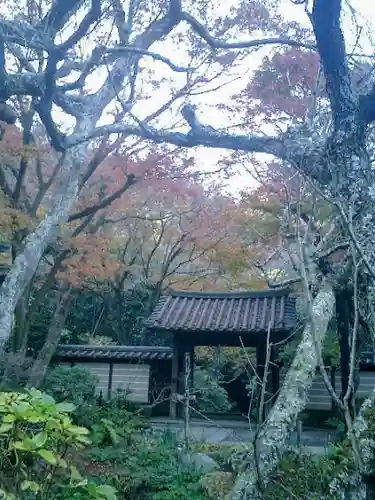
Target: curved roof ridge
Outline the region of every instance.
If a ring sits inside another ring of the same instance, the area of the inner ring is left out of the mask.
[[[210,298],[230,298],[256,298],[271,297],[284,295],[288,295],[291,293],[291,289],[288,287],[276,287],[274,288],[270,288],[257,290],[257,289],[237,291],[199,291],[183,290],[169,289],[166,294],[173,297]]]

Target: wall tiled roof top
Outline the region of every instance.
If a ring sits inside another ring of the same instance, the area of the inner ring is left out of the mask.
[[[106,346],[80,345],[60,345],[57,350],[55,356],[58,360],[69,359],[86,359],[95,360],[99,359],[112,360],[146,361],[155,360],[168,360],[172,359],[172,349],[168,347],[140,346],[124,346],[110,345]]]

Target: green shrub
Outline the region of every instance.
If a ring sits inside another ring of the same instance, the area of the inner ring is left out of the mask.
[[[47,372],[43,385],[43,390],[52,395],[56,401],[69,401],[76,405],[92,402],[95,398],[95,392],[99,379],[86,367],[78,365],[74,366],[58,365]]]
[[[96,399],[95,392],[99,379],[87,368],[83,366],[72,366],[58,365],[47,372],[42,388],[45,392],[52,395],[57,402],[69,401],[74,404],[76,408],[74,415],[75,422],[86,427],[90,426],[95,414],[95,405]]]
[[[140,430],[147,427],[146,421],[140,415],[129,410],[126,402],[122,396],[118,396],[91,407],[91,412],[93,416],[90,427],[91,431],[91,436],[93,443],[97,446],[102,446],[117,445],[121,442],[122,446],[129,446],[140,437]]]
[[[199,482],[201,475],[196,472],[181,468],[176,456],[176,446],[167,440],[159,439],[144,440],[141,446],[128,451],[122,462],[116,469],[111,483],[117,490],[122,492],[122,499],[128,500],[206,500],[207,496],[203,487]]]
[[[318,456],[305,453],[289,452],[284,454],[280,461],[276,470],[270,475],[264,495],[264,500],[289,500],[292,498],[315,500],[340,500],[342,492],[348,489],[349,485],[345,483],[345,478],[349,478],[355,469],[351,454],[350,449],[347,445],[339,446],[332,446],[329,451],[325,456]]]
[[[112,500],[116,498],[115,488],[104,485],[96,485],[81,476],[76,467],[68,458],[68,451],[75,452],[86,447],[90,442],[88,437],[89,431],[72,423],[70,416],[75,407],[69,403],[56,403],[52,397],[34,389],[22,393],[12,392],[0,393],[0,496],[6,500],[61,498],[72,498],[76,496],[87,499],[91,498]]]
[[[194,383],[197,394],[197,406],[200,411],[210,413],[223,412],[231,410],[233,406],[229,398],[227,391],[220,385],[218,377],[213,375],[210,371],[197,368],[194,377]]]
[[[145,428],[145,422],[136,414],[130,412],[118,406],[119,400],[105,402],[98,410],[98,419],[91,429],[91,434],[95,447],[90,450],[88,458],[91,463],[85,466],[94,471],[98,477],[105,475],[107,481],[119,491],[121,500],[207,500],[207,495],[204,488],[199,482],[201,475],[180,466],[176,455],[177,445],[175,437],[167,433],[158,435]]]
[[[91,439],[93,444],[99,447],[104,446],[115,446],[119,444],[124,435],[123,429],[121,427],[117,427],[115,423],[111,420],[105,418],[101,418],[98,422],[93,424],[91,428]]]

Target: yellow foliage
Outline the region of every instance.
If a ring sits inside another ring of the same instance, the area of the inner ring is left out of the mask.
[[[256,366],[256,352],[255,348],[229,347],[224,347],[220,346],[220,357],[223,363],[232,366],[234,370],[238,370],[242,371],[246,366],[251,372],[251,366],[248,365]],[[195,356],[198,361],[209,361],[214,359],[217,354],[217,348],[212,346],[197,346],[195,349]]]
[[[0,189],[0,238],[3,238],[11,240],[13,236],[16,231],[28,228],[32,224],[32,219],[21,211],[13,208],[10,208],[8,202],[4,194]]]
[[[15,232],[21,229],[25,229],[29,227],[31,222],[31,219],[20,211],[14,209],[8,208],[1,211],[0,220],[0,235],[4,238],[11,239]]]
[[[36,212],[36,215],[38,219],[43,219],[45,216],[46,212],[44,207],[43,206],[39,206]]]

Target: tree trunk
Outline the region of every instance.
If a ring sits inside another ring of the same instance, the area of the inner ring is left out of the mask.
[[[328,324],[333,315],[335,299],[332,287],[326,284],[314,299],[312,310],[312,317],[304,330],[302,339],[293,362],[287,374],[277,399],[272,409],[258,435],[255,443],[256,453],[252,453],[249,465],[245,472],[240,474],[233,488],[231,498],[233,500],[255,500],[259,491],[259,484],[262,480],[276,465],[285,448],[286,442],[295,427],[299,413],[303,410],[306,404],[308,390],[311,386],[315,375],[318,362],[314,345],[314,339],[321,346],[327,331]],[[261,478],[257,477],[260,472]]]
[[[25,328],[30,298],[30,285],[25,290],[15,310],[15,322],[14,329],[12,337],[12,352],[25,356],[27,347],[27,337]]]
[[[27,385],[31,387],[39,388],[44,379],[46,371],[50,363],[52,357],[55,352],[61,337],[61,333],[64,326],[67,315],[69,311],[69,306],[72,299],[72,294],[70,289],[64,292],[63,292],[58,303],[45,341],[43,347],[39,353],[37,358],[33,364]]]
[[[14,316],[15,320],[11,341],[9,346],[9,350],[6,354],[4,361],[4,370],[0,386],[3,389],[15,389],[19,388],[25,375],[26,369],[26,359],[28,335],[28,331],[26,327],[27,323],[27,316],[29,308],[30,294],[30,285],[26,287],[26,288],[24,293],[16,307]]]

